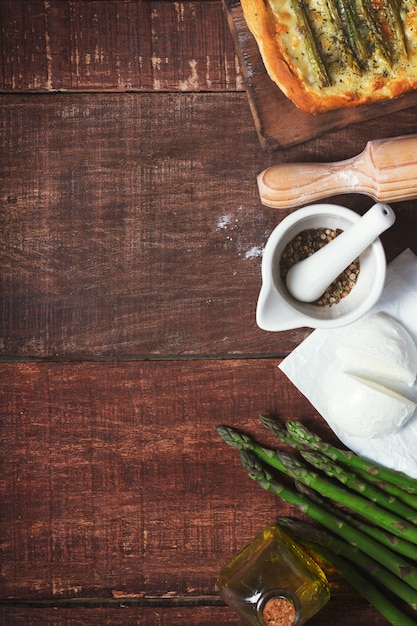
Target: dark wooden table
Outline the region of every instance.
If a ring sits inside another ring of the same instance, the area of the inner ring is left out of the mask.
[[[257,420],[260,411],[280,419],[299,418],[328,438],[333,437],[323,420],[277,368],[278,364],[311,331],[304,329],[273,334],[260,331],[255,322],[262,250],[270,232],[286,213],[261,206],[255,176],[267,165],[278,162],[339,160],[358,154],[370,139],[416,132],[417,108],[334,131],[285,150],[267,151],[259,143],[234,45],[220,0],[165,1],[1,0],[0,9],[2,54],[1,109],[1,469],[1,568],[0,623],[7,625],[241,625],[235,613],[219,599],[217,579],[221,566],[277,515],[291,511],[247,478],[235,452],[220,442],[214,427],[222,422],[242,428],[266,443],[272,442]],[[334,599],[310,625],[381,626],[387,622],[357,596],[348,594]],[[415,202],[396,204],[397,223],[383,238],[389,261],[409,246],[417,253]],[[369,198],[349,195],[332,199],[363,213],[373,202]]]

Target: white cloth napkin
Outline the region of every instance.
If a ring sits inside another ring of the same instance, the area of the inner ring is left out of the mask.
[[[325,330],[317,329],[293,351],[279,366],[296,387],[300,390],[323,417],[341,441],[350,449],[356,453],[417,478],[417,411],[403,428],[392,434],[370,439],[349,436],[331,421],[327,408],[329,394],[333,392],[328,384],[335,367],[341,367],[336,352],[336,348],[346,332],[346,326],[338,329]],[[417,256],[408,248],[389,264],[383,293],[379,301],[369,313],[383,312],[400,322],[417,343]],[[407,387],[407,392],[417,403],[417,384],[411,388]]]

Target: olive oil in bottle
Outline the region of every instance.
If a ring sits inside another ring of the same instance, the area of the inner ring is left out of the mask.
[[[326,604],[330,597],[329,588],[325,574],[315,562],[290,536],[275,525],[271,525],[264,529],[257,537],[221,569],[219,580],[220,594],[224,601],[229,605],[249,624],[255,626],[300,626],[315,614]]]

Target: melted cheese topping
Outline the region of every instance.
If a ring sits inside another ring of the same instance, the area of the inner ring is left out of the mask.
[[[417,9],[415,0],[402,0],[400,13],[402,25],[397,33],[402,31],[406,44],[406,53],[403,49],[401,39],[394,38],[390,7],[379,0],[379,9],[375,10],[378,0],[373,0],[373,5],[367,5],[366,1],[355,3],[350,0],[352,9],[361,22],[358,38],[353,36],[350,42],[341,22],[341,13],[337,9],[337,0],[267,0],[269,10],[273,13],[276,35],[280,42],[280,49],[289,67],[309,89],[319,95],[346,93],[352,101],[361,93],[378,93],[378,98],[395,96],[392,87],[395,82],[409,81],[410,85],[417,80]],[[317,67],[311,44],[312,40],[317,49],[317,55],[327,74],[328,84],[324,84]],[[366,7],[368,14],[359,11]],[[312,38],[308,33],[309,28]]]

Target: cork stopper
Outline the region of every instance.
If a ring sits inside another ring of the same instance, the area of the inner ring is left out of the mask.
[[[296,610],[293,603],[288,598],[276,596],[269,599],[266,603],[263,609],[263,619],[266,626],[293,626],[296,616]]]

